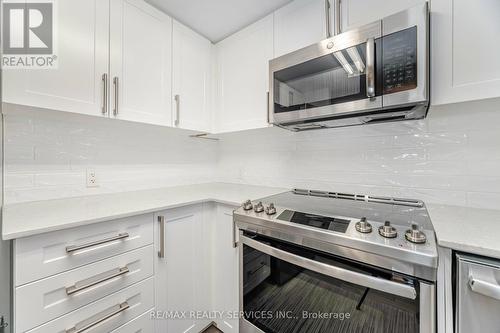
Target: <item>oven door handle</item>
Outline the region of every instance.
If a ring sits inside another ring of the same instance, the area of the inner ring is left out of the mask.
[[[411,286],[367,275],[316,261],[293,254],[265,244],[245,236],[240,236],[242,243],[259,251],[279,259],[315,272],[325,275],[347,282],[395,295],[414,300],[417,296],[416,290]]]

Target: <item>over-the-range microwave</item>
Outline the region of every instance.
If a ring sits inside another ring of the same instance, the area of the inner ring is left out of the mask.
[[[373,23],[337,35],[270,61],[269,119],[271,123],[295,131],[322,128],[357,125],[390,121],[425,118],[429,104],[429,15],[427,2],[387,17]]]

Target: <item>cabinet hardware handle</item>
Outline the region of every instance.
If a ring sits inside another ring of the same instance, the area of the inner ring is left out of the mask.
[[[117,315],[130,308],[129,304],[127,302],[123,302],[112,307],[99,313],[92,317],[81,322],[77,324],[71,328],[66,330],[65,333],[81,333],[88,330],[97,325]],[[118,309],[114,308],[118,307]]]
[[[113,79],[114,91],[114,104],[113,115],[116,116],[118,115],[119,109],[119,79],[118,77],[114,77]]]
[[[102,76],[103,88],[103,98],[101,111],[103,115],[106,115],[108,112],[108,77],[107,73],[104,73]]]
[[[160,249],[158,252],[158,257],[160,258],[164,258],[165,256],[165,220],[164,216],[158,216],[159,227],[160,241]]]
[[[366,43],[366,87],[367,97],[371,98],[375,98],[375,69],[374,65],[375,61],[375,46],[373,38],[369,38]]]
[[[129,268],[126,266],[121,268],[117,268],[108,272],[102,273],[90,278],[77,282],[71,286],[66,288],[67,295],[71,295],[89,288],[97,285],[104,282],[112,279],[116,277],[124,275],[130,272]]]
[[[341,21],[342,16],[341,13],[341,0],[335,0],[335,18],[334,35],[336,35],[340,34],[342,30]]]
[[[174,97],[176,104],[176,109],[175,122],[175,126],[179,126],[180,118],[180,95],[176,94]]]
[[[332,37],[331,32],[331,25],[330,6],[330,0],[325,0],[325,12],[326,30],[326,38],[328,38]],[[336,1],[338,0],[334,0]]]
[[[126,233],[121,233],[116,236],[111,237],[100,240],[95,241],[79,245],[75,245],[67,246],[66,248],[66,252],[69,253],[75,252],[80,250],[85,249],[96,246],[111,242],[118,240],[124,239],[129,237],[129,234],[125,232]]]
[[[470,274],[468,283],[472,291],[495,299],[500,301],[500,285],[485,281],[475,278],[472,274],[471,276]]]

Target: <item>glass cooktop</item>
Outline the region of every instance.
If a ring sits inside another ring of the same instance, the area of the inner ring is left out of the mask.
[[[289,222],[296,223],[322,229],[343,233],[345,233],[348,227],[350,221],[348,220],[338,218],[323,216],[312,214],[294,211],[288,210],[284,210],[277,218],[277,219]]]

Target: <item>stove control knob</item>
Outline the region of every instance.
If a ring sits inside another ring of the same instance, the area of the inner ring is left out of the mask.
[[[417,224],[412,224],[411,229],[407,230],[405,233],[405,238],[410,242],[414,243],[421,244],[426,242],[426,236],[424,232],[420,230],[419,229]]]
[[[252,210],[253,208],[253,206],[251,200],[246,200],[242,205],[242,206],[245,211]]]
[[[276,214],[276,209],[273,203],[270,203],[265,209],[266,214],[268,215],[272,215]]]
[[[263,212],[264,211],[264,207],[262,203],[263,202],[258,202],[254,207],[254,212],[259,213]]]
[[[358,232],[363,233],[369,233],[372,231],[372,227],[370,223],[368,222],[367,221],[366,217],[363,217],[355,224],[355,228]]]
[[[378,231],[381,236],[387,238],[393,238],[397,237],[397,230],[391,225],[390,221],[385,221],[384,225],[379,227]]]

